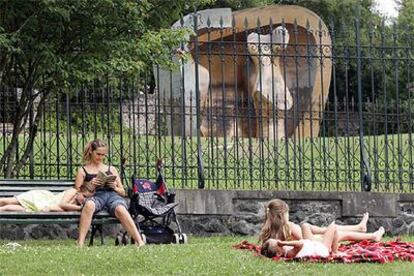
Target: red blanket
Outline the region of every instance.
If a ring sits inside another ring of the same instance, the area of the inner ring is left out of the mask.
[[[331,254],[328,258],[323,258],[318,256],[301,258],[294,258],[274,257],[273,260],[297,261],[320,262],[334,262],[349,263],[368,262],[383,263],[392,262],[396,260],[414,262],[414,243],[404,242],[397,240],[396,241],[386,242],[380,242],[364,241],[345,244],[340,245],[338,254]],[[256,255],[260,255],[260,246],[258,245],[252,244],[246,241],[242,241],[242,242],[233,246],[235,248],[249,250],[255,252]]]

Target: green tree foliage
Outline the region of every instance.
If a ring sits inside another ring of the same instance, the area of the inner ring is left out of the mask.
[[[410,0],[397,0],[399,1],[394,1],[398,4],[399,8],[399,14],[397,20],[399,26],[403,26],[408,29],[413,29],[414,27],[414,20],[413,16],[414,10],[414,1]]]
[[[397,18],[398,34],[397,38],[400,46],[404,53],[402,57],[404,57],[403,63],[405,68],[412,68],[414,56],[413,52],[414,44],[414,16],[413,18],[414,10],[414,0],[398,0],[394,1],[398,4],[399,9],[399,13]],[[404,84],[406,87],[409,83],[414,81],[414,77],[410,70],[404,76]]]
[[[16,100],[16,115],[13,119],[13,136],[0,161],[0,170],[7,176],[12,176],[12,172],[17,172],[26,161],[31,151],[38,124],[43,113],[44,104],[49,97],[58,91],[66,91],[70,87],[72,91],[83,82],[105,77],[134,76],[154,62],[172,67],[171,56],[171,49],[176,46],[185,38],[188,31],[184,29],[170,30],[167,20],[176,20],[188,4],[196,1],[176,1],[177,5],[165,5],[168,1],[146,0],[73,0],[69,1],[49,0],[26,1],[22,0],[0,0],[0,83],[2,87],[21,88],[23,93]],[[31,109],[35,101],[39,102],[36,116],[30,119],[29,138],[22,155],[16,161],[16,151],[18,136],[27,124],[28,120],[33,114]],[[157,19],[157,14],[166,19],[162,21]]]
[[[412,67],[414,58],[413,52],[414,44],[414,19],[412,15],[414,11],[414,0],[395,0],[399,9],[399,14],[396,21],[388,30],[383,32],[386,36],[382,42],[385,46],[382,52],[382,57],[387,61],[383,63],[382,74],[382,78],[383,84],[377,98],[368,107],[368,111],[377,115],[375,119],[367,124],[375,127],[378,133],[400,133],[404,132],[413,133],[414,98],[412,94],[409,90],[410,83],[412,83],[414,79]],[[386,124],[377,122],[386,122]]]
[[[145,20],[146,25],[151,27],[152,29],[167,28],[169,27],[183,16],[187,14],[201,9],[204,7],[210,7],[214,5],[218,0],[179,0],[173,1],[157,0],[147,1],[147,8],[146,12],[147,16]]]

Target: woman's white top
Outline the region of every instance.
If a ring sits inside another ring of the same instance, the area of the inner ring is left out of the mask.
[[[304,239],[303,242],[303,246],[301,250],[297,253],[296,257],[306,257],[313,256],[328,257],[329,255],[329,251],[328,249],[322,242],[313,240]]]

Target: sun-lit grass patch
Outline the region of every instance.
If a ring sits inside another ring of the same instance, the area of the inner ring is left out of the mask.
[[[16,241],[22,245],[14,250],[5,245],[10,241],[0,241],[0,275],[27,275],[50,274],[78,275],[83,274],[108,275],[112,274],[121,275],[259,275],[278,275],[295,274],[318,275],[323,274],[346,275],[374,275],[395,274],[408,275],[412,273],[413,264],[408,262],[398,262],[387,264],[319,264],[276,262],[267,259],[255,256],[250,252],[233,249],[233,245],[245,239],[251,242],[257,242],[255,237],[228,236],[206,238],[190,237],[189,243],[185,245],[150,245],[137,249],[131,246],[121,247],[114,246],[113,239],[108,239],[106,246],[97,246],[81,249],[77,249],[73,240],[60,240],[46,241],[42,240]],[[403,237],[404,241],[414,241],[414,237]]]

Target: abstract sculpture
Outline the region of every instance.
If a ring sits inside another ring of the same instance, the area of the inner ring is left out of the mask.
[[[183,21],[175,23],[173,27],[189,27],[195,29],[196,35],[189,40],[193,46],[188,50],[193,58],[176,71],[155,70],[166,122],[166,135],[194,136],[198,135],[212,137],[261,137],[270,139],[315,137],[319,132],[319,127],[328,94],[331,75],[330,37],[327,27],[316,14],[302,7],[274,5],[232,12],[228,9],[220,9],[204,10],[185,17]]]

